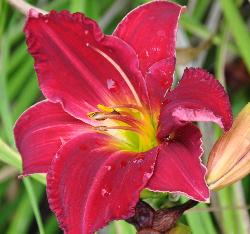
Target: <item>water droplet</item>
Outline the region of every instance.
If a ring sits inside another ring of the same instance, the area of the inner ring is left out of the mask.
[[[105,168],[109,171],[113,168],[110,166],[105,166]]]
[[[145,53],[146,57],[149,57],[149,51],[147,50],[145,50]]]
[[[103,197],[105,197],[109,196],[109,194],[106,189],[102,189],[101,193]]]
[[[133,160],[133,163],[140,164],[144,161],[143,158],[137,158]]]
[[[152,173],[145,173],[144,175],[147,179],[150,178]]]
[[[88,43],[84,44],[88,47],[91,45]]]
[[[43,21],[47,24],[49,20],[47,19],[46,19]]]
[[[153,46],[152,51],[156,52],[160,52],[160,48],[156,47],[154,47]]]
[[[110,91],[110,89],[114,89],[116,86],[116,85],[115,81],[111,79],[107,79],[107,87]]]
[[[87,35],[88,35],[89,31],[88,30],[84,30],[84,34]]]

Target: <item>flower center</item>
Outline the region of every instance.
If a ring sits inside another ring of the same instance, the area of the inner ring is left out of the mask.
[[[156,129],[157,121],[153,119],[147,111],[143,108],[136,105],[120,105],[108,107],[100,104],[96,106],[100,111],[88,113],[88,117],[101,123],[100,125],[94,127],[95,130],[102,133],[108,134],[116,138],[118,143],[118,147],[122,149],[137,152],[145,152],[159,144],[158,143],[156,137]]]

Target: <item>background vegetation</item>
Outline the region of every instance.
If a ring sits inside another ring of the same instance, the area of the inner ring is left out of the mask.
[[[43,98],[39,90],[31,56],[28,54],[22,30],[26,18],[9,5],[6,0],[0,0],[0,161],[0,233],[13,234],[41,233],[52,234],[61,233],[54,216],[49,210],[45,194],[44,177],[40,176],[18,180],[17,177],[21,168],[21,162],[14,145],[12,127],[19,115],[32,104]],[[179,63],[176,73],[176,80],[178,80],[185,66],[200,66],[215,74],[218,80],[226,87],[231,99],[234,115],[250,100],[250,37],[249,29],[250,21],[250,5],[248,1],[220,0],[185,0],[175,1],[188,7],[187,13],[182,16],[178,36],[177,47],[188,47],[201,45],[202,50],[178,50],[177,59]],[[213,234],[218,233],[231,234],[250,234],[249,208],[250,200],[250,177],[232,186],[212,195],[212,202],[210,206],[201,204],[191,210],[182,218],[182,222],[191,227],[192,233],[197,234]],[[45,10],[57,9],[55,10],[68,9],[73,12],[78,11],[83,12],[88,16],[97,20],[106,33],[110,33],[125,14],[130,10],[147,1],[141,0],[32,0],[31,3]],[[144,193],[143,196],[148,199],[157,207],[169,206],[178,203],[182,199],[177,196],[160,194],[156,195]],[[213,125],[201,124],[204,135],[205,155],[204,160],[214,142],[220,134],[219,130]],[[124,222],[115,222],[100,233],[130,234],[134,232],[133,228]]]

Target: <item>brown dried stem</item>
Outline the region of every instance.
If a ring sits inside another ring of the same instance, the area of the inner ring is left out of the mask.
[[[193,207],[199,203],[196,201],[190,200],[185,203],[175,207],[163,209],[155,211],[151,206],[146,203],[142,201],[139,201],[136,206],[135,211],[135,215],[126,221],[133,225],[134,225],[138,232],[138,234],[160,234],[168,232],[171,229],[176,225],[176,223],[182,214],[187,210]]]

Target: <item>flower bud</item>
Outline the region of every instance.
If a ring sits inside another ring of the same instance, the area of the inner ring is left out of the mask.
[[[231,129],[227,132],[217,141],[212,150],[209,156],[207,168],[208,168],[206,179],[210,189],[214,190],[218,190],[239,180],[245,176],[250,172],[250,103],[248,103],[242,110],[237,117],[234,122]]]

